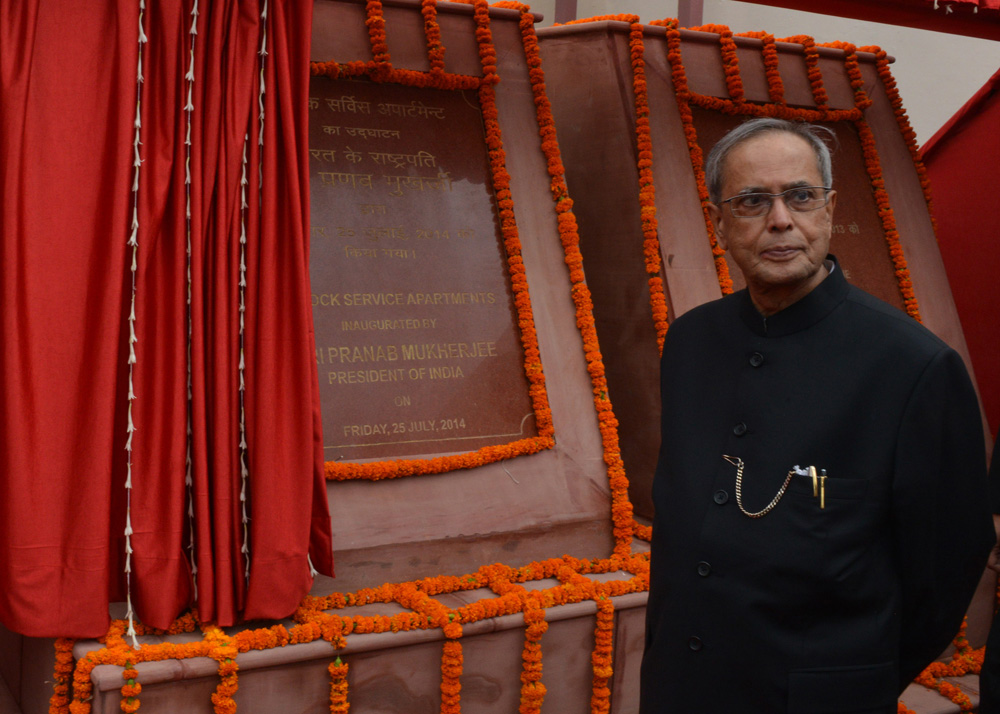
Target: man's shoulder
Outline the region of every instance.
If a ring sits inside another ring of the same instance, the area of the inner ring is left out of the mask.
[[[740,293],[734,293],[718,299],[708,301],[692,308],[672,321],[667,334],[676,329],[680,332],[698,331],[710,328],[715,325],[724,325],[729,321],[738,316]]]
[[[947,344],[922,324],[902,310],[879,299],[859,288],[850,285],[844,304],[847,309],[846,317],[854,328],[877,334],[883,339],[889,338],[903,344],[908,350],[917,350],[932,354],[948,348]]]

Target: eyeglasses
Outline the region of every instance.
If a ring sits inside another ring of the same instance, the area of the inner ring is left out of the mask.
[[[832,188],[811,186],[804,186],[792,188],[780,193],[775,194],[758,192],[741,194],[722,201],[721,204],[729,204],[730,211],[735,217],[745,218],[760,217],[768,214],[777,198],[781,198],[787,208],[792,211],[799,212],[806,212],[820,209],[828,204]]]

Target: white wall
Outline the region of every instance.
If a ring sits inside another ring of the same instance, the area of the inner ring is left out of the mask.
[[[896,60],[891,68],[919,144],[925,143],[1000,67],[1000,42],[782,9],[731,0],[704,0],[702,22],[728,25],[735,32],[766,30],[778,37],[805,34],[813,36],[817,42],[846,41],[860,46],[879,45]],[[639,15],[643,22],[677,16],[677,0],[577,0],[577,16],[581,18],[607,14],[630,13]],[[552,24],[556,0],[539,0],[530,4],[533,10],[546,16],[541,26]]]

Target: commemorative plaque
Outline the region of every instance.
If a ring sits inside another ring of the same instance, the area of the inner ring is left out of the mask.
[[[446,91],[318,76],[312,80],[310,96],[310,150],[312,214],[311,271],[316,345],[327,461],[404,457],[417,454],[468,451],[535,435],[535,424],[493,192],[480,108],[475,91]]]

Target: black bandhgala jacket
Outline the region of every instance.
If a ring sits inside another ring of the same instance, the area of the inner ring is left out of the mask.
[[[824,714],[892,710],[904,686],[943,651],[957,631],[995,539],[987,495],[983,427],[975,393],[961,357],[910,316],[849,285],[839,267],[805,298],[773,316],[761,317],[745,290],[696,308],[673,322],[667,334],[661,363],[662,443],[653,489],[655,512],[641,694],[641,713]],[[826,469],[823,504],[810,476],[795,475],[772,512],[753,519],[737,508],[736,467],[722,455],[743,459],[742,504],[749,513],[763,509],[777,493],[792,467]]]

